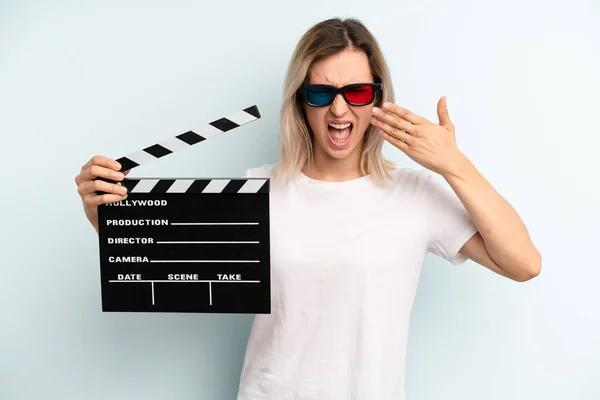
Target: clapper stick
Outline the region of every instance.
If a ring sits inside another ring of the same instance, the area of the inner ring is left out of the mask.
[[[218,313],[270,313],[270,255],[269,178],[197,179],[127,178],[118,183],[128,188],[128,196],[126,200],[100,205],[98,209],[98,226],[101,274],[102,310],[110,312],[195,312]],[[124,171],[163,157],[260,118],[257,106],[252,106],[170,139],[117,159]]]
[[[197,129],[181,134],[163,142],[148,147],[115,160],[122,165],[120,172],[128,170],[189,147],[205,140],[256,120],[261,117],[258,109],[255,105],[240,111],[236,112],[214,121]]]
[[[128,170],[150,162],[187,148],[206,140],[261,118],[257,105],[254,105],[245,109],[235,112],[211,122],[196,129],[185,132],[172,138],[145,148],[115,160],[121,164],[120,172]],[[104,178],[95,178],[111,183],[118,183],[115,181]],[[104,193],[96,191],[97,194]]]

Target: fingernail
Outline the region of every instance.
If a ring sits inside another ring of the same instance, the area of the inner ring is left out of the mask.
[[[377,119],[375,118],[371,118],[371,123],[373,123],[373,124],[377,122]]]
[[[123,187],[119,188],[119,190],[121,193],[125,193],[127,192],[127,188],[126,187]]]
[[[118,163],[114,163],[114,165],[115,169],[121,170],[119,169],[121,169],[121,165]]]
[[[380,112],[380,109],[378,107],[374,107],[372,110],[373,114],[376,114]]]
[[[124,179],[125,174],[124,176],[124,174],[119,172],[118,174],[117,172],[117,177],[120,179]]]
[[[388,108],[390,105],[391,104],[387,102],[386,101],[383,105],[384,108]]]

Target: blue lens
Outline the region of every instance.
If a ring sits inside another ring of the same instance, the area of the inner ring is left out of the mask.
[[[306,90],[306,99],[308,103],[314,105],[321,106],[329,104],[332,100],[333,96],[333,91],[331,88],[323,87],[308,87]]]

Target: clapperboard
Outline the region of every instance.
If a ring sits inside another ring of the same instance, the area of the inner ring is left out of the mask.
[[[128,197],[124,201],[98,206],[102,309],[109,312],[191,312],[214,313],[270,313],[270,251],[269,218],[269,179],[200,179],[188,178],[174,179],[126,178],[120,183],[128,188]],[[139,151],[118,159],[124,171],[163,157],[260,118],[259,109],[253,106]]]

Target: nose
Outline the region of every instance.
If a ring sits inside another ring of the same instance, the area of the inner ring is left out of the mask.
[[[337,94],[333,102],[330,107],[331,113],[335,116],[342,116],[348,109],[348,105],[342,95],[343,94]]]

